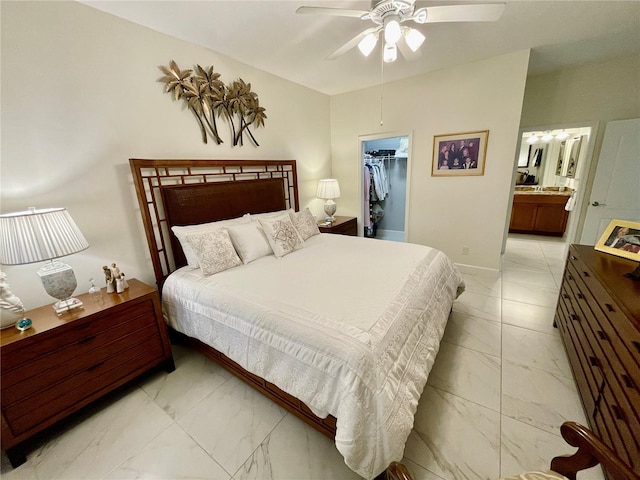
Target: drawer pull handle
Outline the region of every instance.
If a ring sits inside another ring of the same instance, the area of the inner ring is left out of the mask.
[[[82,330],[90,326],[91,324],[91,322],[86,322],[86,323],[79,325],[73,328],[77,331]]]
[[[618,420],[625,421],[626,423],[626,418],[624,414],[618,406],[612,403],[611,408],[615,416]]]
[[[608,311],[613,313],[614,311],[615,313],[615,310],[613,306],[611,304],[605,303],[605,305]]]
[[[569,314],[571,315],[572,320],[577,321],[581,321],[581,318],[577,315],[574,313]]]
[[[571,274],[567,273],[567,277],[569,280],[573,280],[573,278]]]
[[[576,297],[579,299],[584,299],[584,296],[580,293],[578,293],[580,292],[576,293]]]
[[[608,341],[609,341],[609,337],[608,336],[604,331],[598,330],[597,333],[601,340]]]
[[[79,341],[78,340],[78,344],[84,344],[88,343],[92,341],[96,338],[95,335],[94,335],[87,337]]]
[[[564,293],[563,292],[563,296],[565,299],[569,299],[570,298],[568,294]]]
[[[88,368],[87,367],[87,371],[92,371],[98,368],[105,363],[102,361]]]
[[[630,377],[626,374],[621,374],[621,378],[622,378],[626,386],[629,388],[635,389],[636,388],[633,382]]]
[[[589,356],[589,361],[591,365],[595,367],[599,367],[600,366],[600,362],[599,361],[596,357],[592,356]]]
[[[583,276],[586,277],[590,277],[590,275],[587,271],[583,271]]]
[[[640,342],[634,341],[630,342],[632,343],[638,352],[639,354],[640,352]]]
[[[574,255],[572,255],[570,256],[571,260],[577,260],[577,257]]]

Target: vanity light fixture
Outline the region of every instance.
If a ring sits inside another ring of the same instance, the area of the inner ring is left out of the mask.
[[[564,140],[569,137],[569,135],[565,130],[561,130],[563,131],[558,134],[557,134],[556,138],[559,140]]]
[[[545,132],[541,139],[544,142],[549,142],[555,137],[549,132]]]
[[[534,132],[527,140],[527,143],[532,144],[538,142],[539,138]]]

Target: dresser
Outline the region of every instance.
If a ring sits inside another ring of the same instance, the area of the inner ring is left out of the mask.
[[[357,217],[341,216],[335,216],[335,220],[329,225],[319,224],[318,227],[321,233],[326,233],[339,234],[353,236],[357,236]]]
[[[169,372],[175,368],[157,291],[136,279],[128,280],[130,288],[119,294],[107,294],[104,288],[98,293],[77,296],[85,306],[56,316],[52,306],[48,305],[26,312],[24,316],[33,320],[32,328],[24,332],[10,328],[0,331],[1,438],[2,446],[14,467],[26,461],[21,442],[155,366],[162,364]]]
[[[622,275],[636,269],[637,263],[626,259],[595,251],[592,246],[572,245],[569,251],[554,321],[560,330],[587,418],[593,431],[640,475],[640,284]]]

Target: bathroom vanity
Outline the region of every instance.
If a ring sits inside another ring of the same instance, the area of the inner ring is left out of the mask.
[[[561,236],[565,233],[569,212],[564,209],[572,192],[571,190],[559,191],[558,187],[532,187],[517,186],[514,194],[509,229],[509,233],[520,233]]]

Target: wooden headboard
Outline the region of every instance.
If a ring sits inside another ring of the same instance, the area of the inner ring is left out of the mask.
[[[299,211],[296,164],[295,160],[276,161],[272,160],[166,160],[130,159],[130,164],[144,227],[157,283],[160,290],[166,278],[172,271],[186,264],[185,258],[179,243],[171,231],[171,227],[204,223],[238,217],[246,213],[260,213],[292,208]]]

